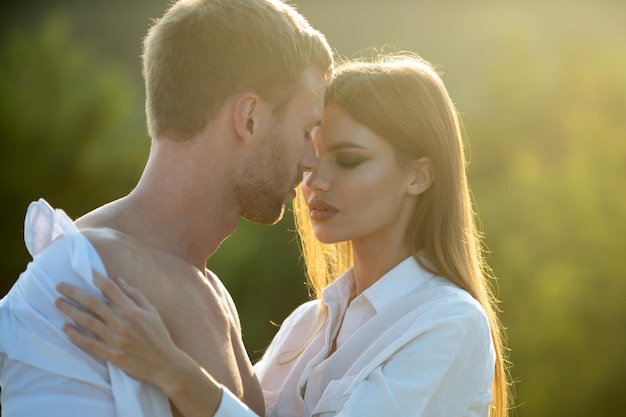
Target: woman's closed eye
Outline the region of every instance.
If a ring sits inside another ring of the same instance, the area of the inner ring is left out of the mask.
[[[348,153],[338,153],[334,155],[332,159],[335,164],[343,168],[349,169],[354,168],[361,164],[361,163],[365,162],[365,158],[361,156]]]

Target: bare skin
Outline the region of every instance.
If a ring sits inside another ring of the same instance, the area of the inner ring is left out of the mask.
[[[56,306],[75,321],[77,326],[92,331],[96,338],[84,334],[75,326],[66,323],[63,329],[72,342],[114,364],[130,375],[160,387],[176,407],[175,415],[183,415],[187,417],[202,417],[215,414],[220,403],[222,394],[221,386],[205,369],[201,367],[186,353],[176,346],[156,309],[143,294],[120,278],[108,279],[95,273],[94,281],[111,304],[105,304],[93,296],[68,285],[59,284],[57,288],[65,297],[88,308],[88,313],[63,299],[57,299]],[[114,344],[117,348],[111,349]]]
[[[128,276],[131,284],[142,291],[160,314],[173,340],[191,357],[212,373],[217,381],[228,388],[258,413],[264,414],[264,404],[261,390],[242,342],[237,314],[231,299],[217,278],[205,270],[206,261],[224,239],[234,231],[239,221],[239,207],[232,197],[230,184],[233,172],[225,163],[235,167],[242,153],[247,151],[247,146],[232,129],[232,110],[236,101],[225,104],[222,112],[196,137],[185,142],[170,141],[166,138],[153,141],[148,162],[139,182],[129,195],[96,209],[76,221],[76,225],[95,247],[104,263],[109,277]],[[176,406],[171,406],[175,417],[183,415]]]
[[[147,247],[128,235],[106,228],[82,229],[83,234],[94,244],[107,268],[108,276],[126,276],[131,285],[141,290],[159,313],[174,343],[200,365],[218,381],[259,414],[263,416],[264,408],[262,393],[242,341],[237,312],[230,297],[216,277],[209,272],[201,271],[179,257],[158,249]],[[182,412],[173,404],[172,409],[174,417],[183,416]]]
[[[259,415],[265,415],[262,392],[243,344],[237,311],[230,296],[217,277],[205,268],[207,258],[213,254],[221,242],[234,231],[242,214],[252,215],[262,205],[273,207],[264,213],[263,222],[277,221],[282,214],[282,204],[296,195],[293,190],[304,174],[315,166],[316,158],[309,134],[320,123],[323,109],[324,78],[316,70],[308,69],[302,74],[301,87],[288,104],[280,121],[273,113],[272,106],[253,93],[243,93],[227,100],[221,111],[198,136],[183,142],[162,138],[153,142],[147,166],[137,186],[128,196],[99,208],[76,221],[77,226],[96,248],[110,277],[126,277],[130,285],[145,295],[145,304],[155,306],[139,312],[135,305],[127,310],[137,329],[145,328],[143,321],[157,320],[165,328],[161,334],[172,348],[167,360],[150,364],[147,370],[150,377],[142,379],[157,385],[171,400],[174,417],[194,415],[190,404],[202,400],[201,416],[213,415],[219,406],[223,387],[227,388]],[[101,308],[95,298],[87,295],[78,296],[68,288],[60,292],[97,314],[91,317],[60,300],[57,305],[82,328],[93,329],[100,339],[85,339],[77,329],[70,326],[65,329],[72,342],[115,363],[118,356],[99,349],[100,341],[123,340],[126,336],[140,341],[142,336]],[[183,371],[214,382],[208,390],[173,385],[169,363],[188,363]],[[242,202],[242,197],[259,188],[272,195],[271,201]],[[284,166],[275,166],[267,154],[266,149],[279,152]],[[101,277],[98,281],[104,289],[108,283],[119,290],[111,281]],[[138,371],[133,376],[143,376],[145,371]],[[247,182],[253,174],[256,183]],[[278,144],[275,148],[268,148],[269,143]]]

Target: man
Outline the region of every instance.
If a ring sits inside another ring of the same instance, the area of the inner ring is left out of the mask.
[[[176,343],[223,385],[260,415],[264,413],[263,397],[241,339],[238,316],[230,296],[217,277],[205,269],[206,260],[235,229],[241,216],[258,223],[273,224],[281,218],[285,202],[293,198],[304,171],[314,168],[316,161],[310,138],[311,132],[322,120],[324,87],[332,74],[332,56],[326,40],[293,9],[278,0],[182,0],[174,4],[149,31],[144,43],[143,68],[147,97],[146,110],[152,145],[148,161],[139,183],[130,194],[90,212],[72,224],[62,212],[52,210],[45,202],[33,203],[26,218],[25,239],[34,259],[0,306],[0,361],[4,415],[129,415],[170,415],[161,394],[121,376],[95,359],[71,346],[59,331],[65,319],[53,312],[54,280],[64,280],[94,291],[92,270],[113,277],[121,276],[143,292],[156,307]],[[135,265],[150,265],[152,274],[138,274]],[[173,416],[181,414],[172,406]]]

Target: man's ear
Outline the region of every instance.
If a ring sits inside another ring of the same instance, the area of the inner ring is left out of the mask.
[[[432,163],[429,157],[425,156],[409,163],[409,167],[411,174],[411,182],[409,183],[408,192],[411,195],[419,195],[428,189],[432,184],[434,177],[434,172]]]
[[[251,140],[251,139],[254,134],[257,127],[257,107],[259,103],[259,97],[256,95],[249,92],[238,97],[234,105],[233,112],[234,110],[234,128],[238,135],[243,139],[247,141]]]

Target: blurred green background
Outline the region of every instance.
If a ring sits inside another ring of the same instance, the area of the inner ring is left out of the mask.
[[[626,116],[626,3],[621,0],[540,0],[409,1],[303,0],[291,2],[326,36],[340,55],[350,56],[365,48],[390,46],[415,51],[442,68],[450,91],[463,115],[470,147],[469,175],[490,254],[488,260],[499,278],[496,284],[509,340],[512,377],[516,380],[515,416],[624,416],[626,397],[620,388],[626,377]],[[143,90],[140,73],[140,45],[151,19],[162,15],[166,0],[71,0],[22,1],[4,5],[0,20],[0,253],[0,295],[5,294],[30,259],[22,240],[24,214],[29,202],[41,197],[75,217],[130,191],[141,173],[149,148],[143,109]],[[284,317],[308,296],[290,214],[274,228],[243,222],[235,234],[223,244],[209,264],[229,288],[239,308],[246,345],[253,360],[258,359]]]

